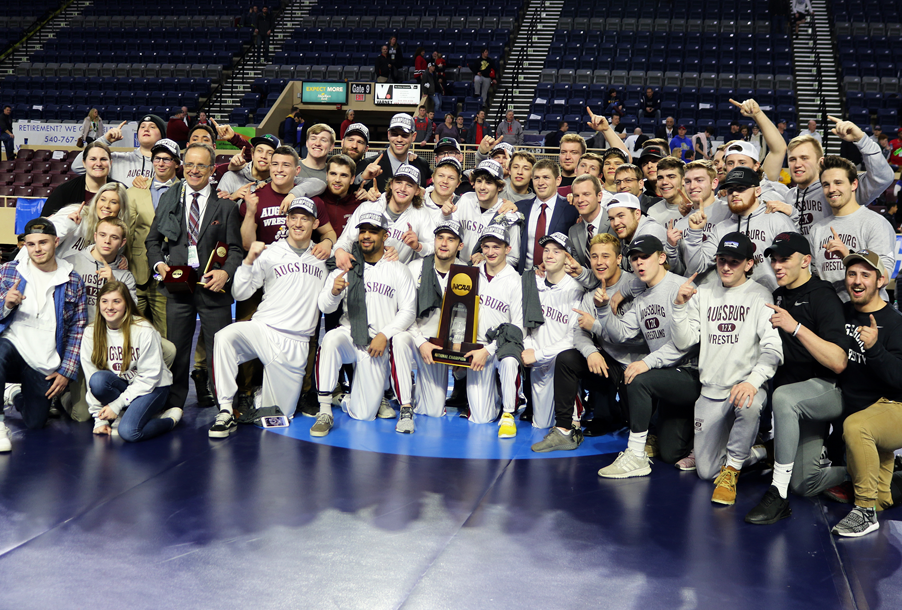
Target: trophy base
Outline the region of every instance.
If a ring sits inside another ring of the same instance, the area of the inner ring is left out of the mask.
[[[480,349],[484,346],[480,344],[466,343],[454,344],[453,347],[459,349],[440,349],[432,351],[432,358],[437,363],[451,366],[470,367],[471,358],[468,358],[464,355],[471,351]],[[442,348],[441,341],[431,337],[430,342]]]

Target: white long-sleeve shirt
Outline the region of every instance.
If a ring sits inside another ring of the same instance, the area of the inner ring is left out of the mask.
[[[129,383],[127,389],[116,399],[107,405],[117,414],[134,400],[151,392],[158,387],[164,387],[172,384],[172,374],[163,361],[160,335],[150,323],[144,320],[139,320],[131,326],[130,347],[131,359],[128,370],[122,371],[124,335],[122,331],[107,329],[107,369]],[[90,412],[96,419],[103,406],[99,400],[92,395],[89,383],[91,376],[99,370],[91,360],[94,344],[94,324],[85,329],[80,352],[81,365],[88,387],[86,398]],[[95,323],[105,324],[104,320]]]
[[[437,217],[433,212],[424,207],[416,208],[411,205],[399,215],[389,228],[386,236],[385,245],[393,247],[397,250],[399,261],[405,264],[409,263],[416,258],[428,256],[434,252],[434,233]],[[358,240],[359,232],[357,228],[361,215],[368,212],[386,213],[387,204],[383,198],[374,202],[365,202],[356,209],[347,222],[344,229],[335,246],[333,252],[340,248],[350,253],[354,243]],[[417,253],[402,241],[402,237],[410,228],[416,233],[421,248]]]
[[[534,349],[537,367],[548,364],[560,353],[574,347],[573,339],[579,316],[572,310],[579,307],[584,292],[582,288],[572,277],[565,275],[561,281],[556,284],[548,284],[544,278],[535,276],[544,319],[544,323],[536,328],[530,330],[524,341],[524,349]]]
[[[416,346],[420,347],[431,338],[438,336],[441,314],[441,307],[435,307],[424,316],[416,318],[408,330],[413,338]],[[414,284],[414,288],[417,294],[422,281],[423,259],[417,258],[408,265]],[[443,275],[433,268],[444,298],[448,282],[448,274]]]
[[[407,330],[415,319],[416,295],[413,279],[406,265],[398,261],[387,261],[383,258],[374,264],[364,263],[363,280],[364,284],[368,326],[370,339],[381,333],[389,340],[398,333]],[[347,299],[348,290],[347,286],[339,295],[332,295],[332,289],[335,278],[343,272],[339,268],[330,273],[318,298],[319,309],[324,313],[333,313],[340,303],[344,302],[343,313],[340,319],[340,326],[351,329]]]
[[[486,339],[486,334],[491,330],[505,323],[510,323],[524,331],[523,322],[523,306],[521,278],[514,268],[508,264],[495,276],[490,280],[486,272],[486,266],[484,262],[479,265],[479,279],[478,292],[480,300],[478,318],[477,342],[481,344],[494,356],[497,346],[495,341],[489,343]]]
[[[727,290],[721,283],[702,286],[685,305],[673,305],[673,321],[671,328],[674,344],[681,349],[687,349],[696,344],[700,343],[699,366],[702,395],[715,400],[727,398],[734,385],[747,382],[758,389],[775,374],[777,368],[783,361],[782,343],[777,330],[769,323],[773,311],[764,305],[773,303],[771,293],[758,282],[747,281],[739,286]]]
[[[309,249],[299,257],[286,241],[282,240],[270,245],[249,265],[242,263],[236,270],[232,285],[232,296],[239,301],[250,298],[261,286],[264,290],[263,300],[251,318],[276,330],[295,337],[306,338],[312,337],[319,322],[320,314],[317,299],[325,284],[328,273],[325,263],[311,254]]]

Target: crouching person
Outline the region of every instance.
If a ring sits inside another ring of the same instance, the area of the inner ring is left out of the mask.
[[[98,291],[97,302],[98,311],[93,323],[87,327],[81,346],[81,364],[88,384],[87,401],[94,420],[94,434],[110,434],[112,422],[121,414],[122,419],[117,431],[123,440],[133,442],[150,439],[173,429],[181,418],[181,408],[165,409],[173,376],[163,361],[161,337],[152,324],[137,315],[137,307],[126,285],[117,281],[109,281]]]

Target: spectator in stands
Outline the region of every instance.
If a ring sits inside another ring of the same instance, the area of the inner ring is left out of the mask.
[[[798,36],[798,31],[800,24],[805,22],[806,18],[813,13],[811,0],[792,0],[792,18],[794,29],[794,35]]]
[[[640,127],[636,127],[633,131],[633,134],[629,136],[625,139],[624,143],[628,151],[633,156],[631,157],[636,158],[640,155],[643,144],[650,138],[646,135],[644,135]],[[593,142],[597,140],[598,134],[593,140]],[[594,146],[593,147],[598,148],[598,146]]]
[[[872,134],[869,138],[875,142],[878,142],[879,136],[883,134],[882,127],[879,125],[875,125],[872,130]]]
[[[343,121],[340,126],[339,137],[344,138],[347,130],[349,126],[355,122],[355,112],[353,109],[349,109],[346,113],[345,119]]]
[[[624,141],[627,139],[626,128],[625,124],[622,123],[619,115],[613,114],[609,123],[612,130],[620,139]],[[587,144],[591,148],[604,149],[609,148],[610,145],[604,133],[599,130]]]
[[[618,91],[612,87],[608,92],[604,114],[614,115],[618,115],[622,117],[625,113],[622,100],[619,100]]]
[[[693,148],[695,152],[695,159],[699,159],[710,160],[714,152],[713,142],[715,135],[715,131],[714,127],[709,125],[705,127],[704,131],[699,132],[692,137],[693,144]]]
[[[788,144],[788,142],[791,138],[790,134],[786,131],[787,125],[786,120],[781,118],[777,122],[777,130],[782,138],[783,138],[784,142]]]
[[[416,48],[414,55],[414,71],[413,76],[416,81],[421,82],[422,77],[427,70],[429,62],[426,56],[426,53],[424,47],[420,46]]]
[[[545,136],[544,146],[547,148],[560,148],[560,143],[562,138],[570,127],[566,121],[560,121],[557,132],[550,132]]]
[[[741,139],[745,141],[749,141],[751,136],[750,129],[748,125],[742,125],[740,128]]]
[[[103,122],[100,116],[97,108],[92,108],[83,121],[82,130],[80,137],[81,146],[92,142],[104,134],[104,129]]]
[[[761,151],[767,147],[763,135],[757,125],[758,124],[753,124],[748,140],[759,152],[759,160],[763,159],[764,156]]]
[[[189,122],[187,112],[187,108],[183,107],[180,112],[172,116],[167,123],[166,132],[168,138],[176,142],[180,148],[186,148],[188,140]]]
[[[2,114],[0,114],[0,138],[6,150],[6,160],[14,160],[16,157],[14,143],[14,138],[12,118],[12,107],[9,105],[4,105]]]
[[[902,165],[902,126],[897,131],[896,138],[890,141],[891,152],[888,160],[890,164],[898,168]]]
[[[413,118],[416,136],[415,137],[414,142],[424,145],[428,142],[433,142],[433,136],[432,121],[430,121],[427,115],[426,108],[423,104],[418,107],[417,113]]]
[[[483,47],[480,57],[476,58],[469,66],[474,75],[474,82],[475,94],[482,99],[483,105],[487,105],[487,100],[491,86],[496,85],[499,74],[494,60],[489,57],[489,51],[488,47]]]
[[[389,57],[392,69],[392,81],[398,83],[404,80],[401,73],[401,69],[403,66],[403,59],[402,50],[398,42],[397,36],[392,35],[390,38],[387,46],[388,50],[388,57]]]
[[[118,152],[112,154],[112,167],[110,171],[111,178],[130,187],[137,176],[152,177],[153,169],[151,158],[151,150],[154,144],[166,135],[166,126],[158,116],[150,114],[142,117],[138,122],[137,138],[139,147],[131,152]],[[122,130],[127,121],[123,121],[119,126],[108,130],[99,141],[108,147],[123,139]],[[83,156],[78,156],[72,163],[71,170],[76,173],[81,174],[85,171]]]
[[[389,56],[389,49],[387,45],[383,45],[381,48],[381,52],[375,63],[375,69],[376,81],[380,83],[386,83],[392,80],[393,67],[392,62]]]
[[[467,136],[467,144],[480,144],[483,138],[492,134],[492,130],[486,119],[486,113],[484,109],[480,109],[469,128]]]
[[[448,95],[449,91],[447,85],[446,73],[445,71],[448,66],[446,60],[441,52],[435,51],[433,54],[433,62],[436,67],[436,77],[438,81],[438,92],[442,95]]]
[[[48,218],[66,206],[72,204],[80,204],[90,202],[101,188],[108,183],[114,181],[110,179],[111,159],[109,147],[99,139],[87,145],[79,157],[83,168],[87,170],[81,175],[77,175],[55,188],[47,199],[41,212],[42,216]]]
[[[881,133],[876,141],[881,148],[881,152],[885,159],[889,160],[890,155],[892,151],[890,145],[888,135]]]
[[[900,223],[897,218],[899,209],[898,204],[896,201],[888,203],[882,215],[891,225],[896,233],[900,233]]]
[[[430,62],[427,66],[426,72],[421,75],[422,95],[423,97],[422,104],[431,98],[433,105],[433,110],[431,114],[435,112],[440,112],[442,107],[442,95],[435,72],[435,64]]]
[[[664,139],[669,143],[670,139],[676,135],[675,124],[675,118],[668,116],[665,120],[664,124],[656,129],[654,137]]]
[[[522,146],[523,142],[523,127],[521,123],[515,119],[515,114],[513,109],[509,109],[506,113],[505,118],[499,125],[495,134],[496,139],[503,137],[503,141],[515,146]]]
[[[807,130],[800,133],[800,135],[806,135],[810,136],[814,138],[823,146],[823,142],[821,134],[817,130],[817,124],[815,120],[809,120],[807,126]]]
[[[456,125],[459,135],[458,141],[463,144],[467,142],[467,137],[469,133],[469,128],[465,125],[465,121],[462,114],[455,117]]]
[[[300,108],[294,108],[290,114],[285,119],[280,127],[279,134],[283,144],[291,146],[298,150],[300,142],[300,131],[298,127],[303,125],[304,122],[302,117]],[[345,122],[342,123],[342,134],[347,128]],[[353,110],[350,110],[346,116],[353,116]]]
[[[672,155],[685,161],[691,158],[690,152],[691,154],[694,149],[692,141],[687,135],[687,125],[680,125],[677,132],[677,136],[673,137],[670,141],[669,147]]]
[[[243,20],[243,26],[256,29],[257,25],[257,21],[259,16],[258,7],[253,5],[245,16]]]
[[[459,130],[455,125],[455,115],[449,112],[445,116],[444,122],[436,127],[434,135],[435,141],[437,142],[444,138],[451,138],[459,142],[460,138]]]
[[[194,125],[211,125],[211,120],[207,116],[207,115],[203,110],[198,113],[197,119],[194,123]]]
[[[258,18],[255,32],[258,36],[259,41],[260,59],[261,63],[266,63],[269,53],[269,40],[275,25],[274,15],[271,14],[268,7],[264,5]]]
[[[738,121],[733,120],[730,124],[730,133],[727,139],[727,141],[739,140],[742,139],[741,131],[741,127]]]
[[[661,116],[661,94],[648,87],[643,95],[640,99],[640,105],[639,118],[651,118],[655,120],[660,120]]]

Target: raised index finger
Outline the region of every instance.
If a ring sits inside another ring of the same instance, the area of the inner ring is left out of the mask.
[[[742,106],[742,104],[738,102],[731,98],[730,100],[729,98],[729,103],[730,103],[736,107],[739,108],[743,107]]]
[[[380,153],[380,154],[374,162],[374,163],[379,164],[381,161],[383,157],[384,153]]]
[[[581,315],[587,315],[587,313],[576,308],[573,308],[572,310],[577,313]]]
[[[118,129],[120,129],[120,130],[126,125],[128,121],[126,120],[127,121],[122,121],[119,126]]]
[[[843,121],[840,120],[842,119],[838,119],[832,116],[828,115],[827,118],[837,124],[838,124]]]
[[[13,290],[17,290],[19,286],[21,279],[22,278],[18,277],[17,278],[11,289]]]
[[[592,112],[590,107],[586,106],[586,109],[588,114],[590,118],[594,120],[594,119],[596,115]]]
[[[688,284],[693,283],[699,273],[695,272],[687,279],[686,284]]]

